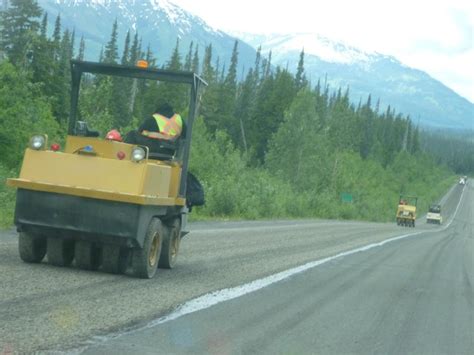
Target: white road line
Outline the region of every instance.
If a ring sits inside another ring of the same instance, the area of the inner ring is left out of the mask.
[[[209,308],[220,303],[234,299],[259,290],[303,272],[334,260],[382,246],[390,243],[420,234],[444,231],[451,225],[457,213],[464,196],[464,188],[453,216],[449,223],[439,229],[433,230],[424,230],[395,237],[379,242],[367,245],[343,252],[333,256],[310,262],[300,266],[296,267],[238,286],[215,291],[193,299],[181,305],[174,311],[167,315],[152,321],[141,327],[126,331],[111,334],[104,336],[95,336],[89,341],[89,345],[96,345],[121,336],[152,328],[156,326],[176,319],[189,314]],[[87,346],[76,350],[80,353],[86,350]]]
[[[444,230],[449,227],[454,220],[460,206],[462,201],[463,201],[464,194],[467,185],[464,185],[462,193],[454,213],[453,214],[450,221],[449,222],[445,227],[440,230]]]

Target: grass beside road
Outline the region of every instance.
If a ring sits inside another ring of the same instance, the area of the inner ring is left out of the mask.
[[[351,204],[343,203],[335,198],[321,197],[325,202],[326,209],[313,210],[306,209],[304,214],[299,215],[289,214],[287,208],[280,208],[270,215],[260,214],[251,215],[239,213],[238,210],[225,215],[214,214],[210,208],[219,201],[212,201],[223,197],[219,195],[215,196],[212,193],[208,194],[208,206],[204,208],[196,207],[190,215],[190,220],[230,220],[251,219],[310,218],[351,219],[361,220],[384,221],[389,222],[394,220],[398,195],[393,191],[385,190],[386,196],[377,195],[377,202],[372,198]],[[438,201],[456,181],[457,177],[450,176],[438,181],[422,182],[413,185],[411,190],[417,193],[419,198],[418,209],[418,217],[427,212],[429,205]],[[0,228],[8,228],[12,226],[15,201],[15,190],[6,186],[6,178],[18,175],[16,171],[8,170],[0,165]],[[379,208],[377,215],[373,213],[361,213],[362,210],[373,210],[373,206]],[[244,200],[243,195],[235,194],[233,198]],[[249,201],[233,201],[239,204],[247,204]],[[280,201],[280,205],[286,205],[286,201]],[[256,211],[258,206],[253,206],[252,210]],[[272,197],[266,196],[270,203]],[[258,198],[254,194],[253,199]]]
[[[15,190],[6,186],[6,180],[8,177],[15,176],[15,172],[6,169],[0,165],[0,228],[6,228],[11,226],[13,222],[13,215],[15,203]]]

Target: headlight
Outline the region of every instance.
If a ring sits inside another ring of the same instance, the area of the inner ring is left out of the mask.
[[[131,156],[131,160],[135,162],[138,162],[144,159],[146,155],[146,153],[144,149],[140,147],[136,147],[132,149]]]
[[[45,136],[41,135],[35,135],[31,137],[30,142],[30,148],[36,150],[40,150],[44,148],[46,143],[46,139]]]

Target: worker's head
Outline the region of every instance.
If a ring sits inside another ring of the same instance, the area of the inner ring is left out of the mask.
[[[106,134],[106,139],[109,140],[117,141],[121,142],[122,140],[122,138],[120,132],[117,130],[114,129],[110,131]]]
[[[158,105],[157,110],[156,108],[155,113],[157,113],[166,117],[171,118],[174,114],[175,113],[172,106],[170,104],[166,103],[161,103],[163,104]]]

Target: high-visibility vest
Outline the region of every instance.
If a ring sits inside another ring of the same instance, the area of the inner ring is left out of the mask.
[[[164,116],[159,114],[154,114],[153,117],[155,120],[159,129],[159,132],[155,132],[144,130],[141,134],[150,138],[168,140],[174,140],[179,137],[182,132],[182,128],[183,124],[181,116],[178,114],[174,114],[170,119]]]

